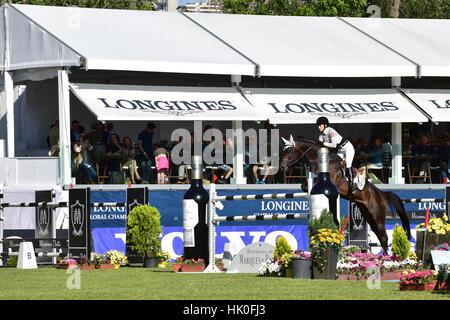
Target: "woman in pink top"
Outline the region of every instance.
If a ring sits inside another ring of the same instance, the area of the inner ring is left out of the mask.
[[[155,160],[157,172],[157,178],[158,184],[165,184],[166,174],[168,172],[169,168],[169,156],[168,151],[164,148],[160,147],[156,149],[154,153],[155,155]]]

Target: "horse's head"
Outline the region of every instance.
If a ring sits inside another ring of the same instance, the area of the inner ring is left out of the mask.
[[[284,150],[282,154],[280,164],[280,168],[284,174],[294,163],[302,158],[304,158],[310,162],[314,162],[317,158],[317,151],[320,147],[315,141],[308,139],[303,138],[296,141],[295,142],[291,135],[289,140],[282,138],[283,142],[285,143]]]
[[[289,140],[286,139],[282,137],[282,141],[284,142],[284,148],[282,154],[281,153],[280,169],[283,173],[287,173],[288,169],[300,158],[300,153],[296,148],[296,144],[291,134]]]

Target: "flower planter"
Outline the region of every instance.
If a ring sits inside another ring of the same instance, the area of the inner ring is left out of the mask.
[[[174,272],[181,272],[181,269],[183,265],[183,263],[173,263],[172,265]]]
[[[291,261],[292,265],[292,278],[312,279],[312,260],[310,259],[305,258],[301,257],[293,257]]]
[[[79,269],[82,270],[91,270],[95,269],[95,265],[79,265]]]
[[[320,262],[312,258],[313,275],[313,279],[319,279],[336,280],[336,272],[338,257],[338,252],[330,248],[327,248],[324,253],[323,258],[325,265],[323,270],[320,270]],[[312,256],[314,256],[314,252],[312,252]]]
[[[402,291],[432,291],[436,289],[437,285],[437,281],[435,280],[429,283],[417,283],[407,284],[402,282],[398,282],[399,288]]]
[[[146,257],[144,258],[143,267],[148,268],[157,268],[158,266],[158,258],[156,257]]]
[[[56,266],[58,266],[58,269],[70,269],[78,267],[76,263],[69,263],[71,264],[64,263],[60,263]]]
[[[385,272],[381,275],[380,279],[381,281],[398,280],[401,278],[402,274],[403,271],[388,271],[390,272]],[[357,274],[353,274],[349,273],[351,274],[340,274],[337,276],[337,280],[367,280],[367,278],[365,274],[358,276]]]
[[[115,265],[114,267],[114,264],[99,264],[94,266],[96,267],[94,268],[99,269],[114,269]]]
[[[205,269],[205,265],[203,264],[201,265],[183,265],[181,268],[181,272],[203,272]]]
[[[427,232],[425,242],[425,248],[424,261],[425,265],[433,265],[431,254],[431,250],[432,250],[438,245],[444,243],[450,243],[450,232],[444,235],[440,235],[433,233]],[[422,260],[423,248],[424,231],[416,231],[416,253],[419,260]]]

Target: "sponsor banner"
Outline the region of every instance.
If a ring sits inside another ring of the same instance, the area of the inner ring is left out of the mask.
[[[293,249],[307,249],[307,236],[306,231],[307,219],[294,220],[260,221],[242,222],[224,223],[217,227],[217,252],[220,256],[223,252],[223,245],[227,242],[234,242],[243,245],[259,241],[274,241],[273,232],[287,232],[293,236],[288,239]],[[163,248],[175,256],[181,255],[183,250],[182,237],[183,232],[182,201],[185,190],[172,191],[149,191],[149,204],[156,207],[161,214],[161,223],[164,231]],[[91,208],[91,224],[95,251],[100,253],[113,249],[125,251],[125,237],[119,234],[125,234],[126,216],[126,207],[108,208]],[[221,216],[250,215],[291,214],[299,213],[306,216],[309,212],[309,200],[305,198],[297,199],[280,199],[231,201],[223,202],[224,210],[217,210],[217,214]],[[442,215],[445,208],[445,203],[408,203],[404,205],[413,226],[424,221],[426,208],[430,207],[431,217]],[[446,190],[394,190],[402,199],[421,198],[444,198]],[[91,202],[126,202],[126,191],[91,191]],[[259,194],[270,191],[257,190],[220,190],[219,195]],[[348,213],[348,201],[341,199],[341,216],[345,217]],[[398,220],[387,220],[387,228],[391,230]],[[292,193],[292,190],[270,190],[271,193]]]
[[[242,226],[216,226],[216,254],[218,258],[222,258],[224,250],[225,243],[230,243],[235,245],[239,248],[243,248],[251,243],[260,242],[265,242],[274,246],[276,245],[276,239],[280,236],[284,236],[293,250],[308,250],[309,241],[306,225],[290,225],[292,226],[280,225],[262,226],[250,225]],[[125,252],[125,244],[126,240],[125,233],[125,228],[94,228],[92,231],[95,252],[103,254],[110,250],[117,250]],[[162,249],[170,253],[172,259],[175,259],[183,254],[183,226],[177,227],[163,227],[163,235],[161,239]],[[391,224],[386,226],[389,238],[392,239],[392,233],[395,225]],[[415,224],[411,225],[412,237],[411,242],[415,244]],[[369,232],[369,237],[372,242],[378,242],[373,232]],[[378,253],[381,251],[381,247],[374,247],[371,252]]]

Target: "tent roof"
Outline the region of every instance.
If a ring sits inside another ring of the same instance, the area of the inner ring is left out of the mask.
[[[254,64],[202,29],[178,13],[83,8],[21,5],[11,5],[14,9],[8,11],[13,13],[15,19],[18,11],[25,19],[10,21],[11,32],[15,33],[12,39],[36,39],[34,43],[30,43],[30,50],[22,50],[28,46],[24,42],[22,48],[18,47],[10,53],[13,58],[18,52],[28,52],[27,56],[18,61],[12,61],[10,69],[21,68],[43,62],[56,44],[64,44],[64,48],[71,49],[79,59],[83,58],[86,69],[198,73],[254,75]],[[39,38],[45,35],[52,35],[56,42],[48,44]],[[25,24],[31,24],[32,29],[19,27]],[[33,28],[39,29],[40,33],[35,33],[30,37]],[[34,45],[39,46],[37,53]],[[53,61],[57,66],[59,61]]]
[[[450,36],[450,19],[386,19],[342,18],[346,21],[360,30],[409,59],[420,66],[419,76],[450,76],[450,42],[448,41]]]
[[[0,22],[6,28],[0,28],[0,58],[4,63],[3,69],[12,70],[47,67],[80,66],[87,69],[218,74],[261,76],[346,77],[450,76],[450,48],[446,37],[450,31],[450,20],[389,19],[265,16],[167,12],[160,12],[5,4],[2,8],[6,14],[0,16]]]
[[[260,65],[260,76],[295,76],[352,77],[407,76],[415,76],[417,66],[343,22],[339,18],[321,17],[275,16],[208,14],[195,13],[187,15]]]

